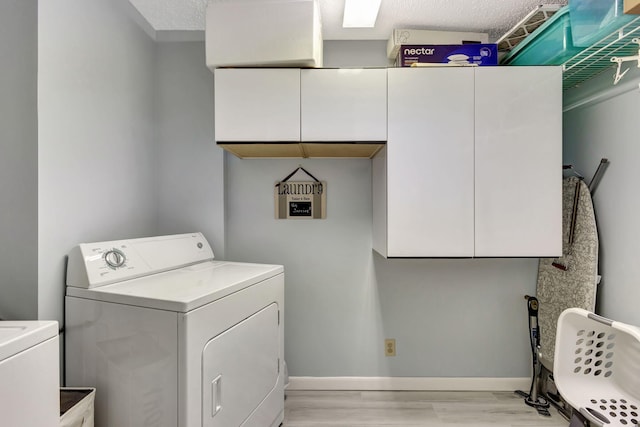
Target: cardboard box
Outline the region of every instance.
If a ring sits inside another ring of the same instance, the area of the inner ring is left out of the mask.
[[[323,47],[319,7],[316,0],[244,0],[242,1],[217,1],[208,3],[206,15],[205,37],[207,66],[212,70],[218,67],[322,67]]]
[[[462,32],[401,29],[395,29],[392,33],[387,45],[387,51],[388,59],[392,60],[396,59],[401,45],[436,44],[446,44],[453,45],[455,44],[488,43],[488,33]]]
[[[624,13],[627,14],[640,14],[640,0],[624,0]]]
[[[401,45],[399,51],[395,65],[401,67],[409,67],[416,63],[428,63],[458,65],[474,65],[481,66],[498,65],[498,57],[497,44],[470,44],[466,45]]]

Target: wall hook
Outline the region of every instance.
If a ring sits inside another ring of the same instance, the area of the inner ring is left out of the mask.
[[[618,57],[613,57],[609,60],[612,62],[616,62],[617,64],[616,74],[614,76],[614,86],[618,83],[629,70],[628,67],[623,73],[621,70],[622,63],[630,61],[637,61],[637,67],[640,68],[640,38],[633,38],[631,42],[638,44],[638,54],[634,56]]]

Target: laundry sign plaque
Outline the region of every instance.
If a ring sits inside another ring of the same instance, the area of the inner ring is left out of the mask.
[[[275,207],[275,215],[276,219],[326,219],[326,182],[318,180],[301,167],[300,167],[283,180],[276,182],[274,189]],[[289,181],[289,178],[299,170],[301,170],[314,179],[313,181]]]

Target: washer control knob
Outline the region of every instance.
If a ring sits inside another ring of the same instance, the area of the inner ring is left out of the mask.
[[[123,266],[126,261],[126,257],[124,253],[118,249],[114,248],[105,252],[104,257],[105,261],[109,267],[115,269]]]

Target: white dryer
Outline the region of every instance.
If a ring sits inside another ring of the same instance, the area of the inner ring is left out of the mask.
[[[284,275],[283,266],[214,261],[212,251],[202,233],[81,244],[73,249],[68,259],[65,318],[65,366],[66,386],[96,386],[95,413],[97,427],[131,427],[150,426],[175,427],[216,426],[223,427],[248,426],[264,427],[281,425],[284,416],[283,321]]]

